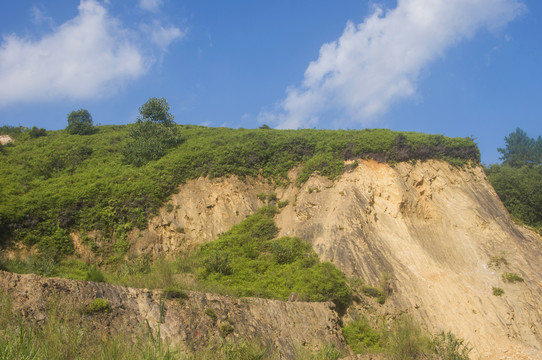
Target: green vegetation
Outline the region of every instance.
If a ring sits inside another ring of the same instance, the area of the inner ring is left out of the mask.
[[[492,287],[492,292],[494,296],[500,296],[504,294],[504,290],[502,288],[496,287]]]
[[[273,218],[278,209],[272,207],[263,207],[255,214],[250,216],[214,241],[203,245],[195,255],[195,260],[200,264],[197,269],[198,278],[204,287],[215,289],[238,296],[253,296],[276,299],[287,300],[291,293],[296,293],[303,301],[333,301],[340,307],[346,306],[350,300],[350,290],[342,273],[332,263],[321,263],[309,244],[297,238],[286,237],[273,239],[278,232]]]
[[[508,272],[506,272],[502,274],[502,280],[509,283],[524,282],[524,279],[518,275],[519,274]]]
[[[378,326],[373,327],[366,318],[354,320],[342,328],[345,341],[356,354],[382,354],[391,359],[404,359],[435,358],[447,360],[468,360],[471,349],[465,341],[456,337],[451,332],[438,334],[431,337],[427,334],[406,315],[393,320],[391,324],[386,325],[382,318]]]
[[[532,226],[540,230],[542,226],[542,166],[540,165],[530,167],[524,166],[519,168],[502,165],[493,165],[486,169],[486,171],[489,180],[505,206],[512,216],[521,223]]]
[[[469,360],[469,353],[474,349],[464,340],[456,337],[453,333],[449,332],[442,332],[433,337],[432,344],[435,353],[438,354],[440,359],[445,360]]]
[[[492,256],[490,259],[489,264],[488,262],[489,267],[494,267],[498,268],[502,265],[508,265],[508,262],[506,258],[505,259],[505,254],[503,253],[504,254]]]
[[[518,127],[515,132],[510,133],[508,137],[505,137],[506,147],[504,148],[499,148],[498,150],[502,155],[500,159],[503,160],[502,165],[518,168],[525,166],[540,165],[542,164],[542,137],[539,135],[537,139],[531,138],[525,132]]]
[[[348,281],[350,288],[351,286],[352,291],[360,295],[362,294],[374,298],[379,304],[383,305],[385,302],[388,295],[389,283],[389,275],[383,274],[380,284],[380,288],[366,285],[361,278],[357,277],[350,278]]]
[[[274,359],[279,358],[274,352],[255,342],[248,342],[242,339],[228,340],[220,338],[212,338],[205,348],[197,351],[179,346],[172,346],[162,341],[146,328],[142,327],[114,334],[101,334],[93,329],[86,314],[77,310],[77,305],[63,303],[58,299],[50,300],[48,317],[41,327],[12,313],[11,298],[0,291],[0,359],[33,359],[37,360],[56,359],[65,359],[144,360],[160,359],[165,360],[173,359],[188,360]],[[304,359],[324,360],[325,359],[335,360],[339,357],[319,357],[309,353]]]
[[[95,129],[94,128],[92,117],[89,112],[85,109],[79,109],[68,114],[68,124],[66,128],[66,133],[73,135],[89,135],[93,133]]]
[[[277,184],[287,182],[287,171],[303,163],[302,179],[315,171],[332,178],[341,175],[344,160],[359,158],[374,158],[380,161],[405,161],[411,159],[441,158],[456,164],[479,160],[479,151],[471,139],[456,138],[386,130],[362,130],[358,131],[245,129],[209,128],[197,126],[182,126],[153,121],[143,112],[137,123],[124,126],[99,126],[88,136],[70,136],[64,131],[48,131],[46,136],[31,138],[24,129],[2,126],[1,131],[16,138],[14,145],[4,147],[0,159],[0,235],[3,239],[12,238],[29,245],[41,244],[44,249],[50,248],[56,257],[71,253],[69,231],[76,230],[88,231],[101,230],[105,240],[122,238],[126,232],[134,227],[144,228],[149,217],[156,212],[181,183],[202,176],[216,177],[230,174],[242,177],[261,175]],[[155,138],[150,133],[161,139],[163,148],[145,142]],[[182,131],[183,141],[179,142],[178,131]],[[152,155],[143,155],[148,150]]]
[[[528,137],[524,131],[518,128],[505,139],[506,147],[497,149],[502,155],[503,165],[492,164],[486,171],[489,180],[507,209],[517,222],[534,227],[537,232],[542,233],[542,186],[542,137],[540,136],[536,139]]]
[[[170,148],[173,148],[181,142],[180,127],[173,122],[174,116],[169,113],[169,105],[165,98],[150,98],[143,106],[139,108],[140,115],[130,131],[130,141],[123,147],[122,151],[126,162],[135,166],[142,166],[151,161],[157,160],[164,156]]]
[[[111,312],[111,308],[107,299],[100,298],[96,298],[86,307],[85,312],[85,313],[89,314],[98,313],[107,313]]]

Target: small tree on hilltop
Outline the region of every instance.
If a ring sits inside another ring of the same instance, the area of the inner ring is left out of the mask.
[[[139,167],[150,161],[157,160],[166,154],[168,149],[177,146],[180,142],[180,131],[178,126],[174,121],[174,116],[169,113],[169,104],[165,98],[150,98],[144,105],[139,108],[140,115],[130,131],[130,136],[132,140],[124,147],[123,153],[127,162]]]
[[[68,114],[68,125],[65,130],[70,134],[86,135],[94,133],[93,119],[87,109],[79,109]]]
[[[164,125],[174,125],[174,115],[169,113],[170,107],[166,99],[162,97],[161,99],[155,98],[150,98],[144,105],[139,108],[140,115],[138,118],[139,121],[148,121],[156,123],[160,123]]]

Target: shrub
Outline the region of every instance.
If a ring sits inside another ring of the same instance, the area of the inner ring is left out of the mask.
[[[419,326],[417,326],[411,318],[406,315],[395,320],[389,331],[386,331],[385,338],[387,350],[397,359],[401,359],[402,360],[423,358],[423,356],[431,351],[431,340],[427,337]]]
[[[87,314],[100,313],[107,313],[111,312],[111,308],[107,299],[99,298],[95,298],[86,308],[86,312]]]
[[[490,267],[494,267],[498,268],[502,265],[508,265],[508,262],[503,253],[500,255],[496,255],[491,257],[489,262],[488,264]]]
[[[492,287],[492,291],[493,295],[498,296],[500,296],[504,294],[504,290],[502,288],[496,287]]]
[[[287,200],[283,200],[285,201],[280,201],[277,203],[277,207],[280,209],[281,209],[288,205],[289,203],[289,201]]]
[[[84,109],[79,109],[68,114],[68,125],[65,130],[72,135],[88,135],[94,132],[93,120],[88,110]]]
[[[362,291],[364,294],[377,299],[375,300],[380,304],[384,304],[386,300],[386,295],[379,289],[374,287],[366,286],[362,286]]]
[[[176,287],[170,286],[163,289],[164,297],[164,298],[169,299],[175,299],[182,303],[187,299],[188,299],[188,296],[185,291]]]
[[[272,240],[278,231],[274,223],[274,216],[277,211],[275,207],[263,207],[255,214],[250,216],[214,241],[203,245],[195,256],[201,266],[197,276],[205,286],[221,289],[237,296],[255,296],[286,300],[292,292],[298,293],[303,301],[333,301],[340,307],[346,306],[350,300],[350,290],[342,273],[332,263],[320,263],[316,254],[309,244],[297,238],[284,237]]]
[[[234,330],[233,324],[228,320],[220,325],[220,328],[223,334],[226,336],[232,333]]]
[[[32,138],[36,138],[44,136],[46,136],[46,130],[43,128],[39,128],[39,129],[35,126],[33,126],[31,130],[28,133],[31,139]]]
[[[433,349],[435,353],[440,359],[445,360],[469,360],[469,354],[473,348],[464,340],[456,337],[453,333],[449,332],[441,332],[433,337],[432,342]]]
[[[208,316],[214,321],[216,321],[218,317],[217,317],[216,313],[213,308],[208,307],[208,308],[205,309],[204,313]]]
[[[158,160],[166,154],[167,150],[180,144],[180,129],[174,122],[174,116],[169,113],[169,105],[165,98],[150,98],[144,105],[139,108],[140,115],[137,120],[132,126],[129,134],[131,141],[125,145],[122,151],[126,161],[131,164],[139,167],[151,161]]]
[[[508,272],[506,272],[502,274],[502,280],[509,283],[524,282],[524,279],[518,275],[519,274]]]
[[[348,324],[341,329],[346,342],[355,353],[362,354],[371,351],[379,350],[381,347],[382,334],[371,327],[366,319],[359,319]]]
[[[89,281],[98,282],[105,282],[105,276],[99,268],[95,265],[92,265],[87,271],[86,275],[85,280]]]

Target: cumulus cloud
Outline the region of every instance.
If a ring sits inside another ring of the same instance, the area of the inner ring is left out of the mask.
[[[47,100],[59,98],[86,98],[113,93],[126,79],[135,78],[144,74],[148,66],[140,50],[128,39],[126,30],[122,28],[116,20],[108,15],[106,9],[95,0],[84,0],[80,2],[78,16],[58,27],[51,33],[36,41],[11,35],[4,36],[0,49],[0,106],[23,100]]]
[[[142,9],[153,12],[159,11],[158,10],[162,4],[162,0],[139,0],[139,5]]]
[[[463,40],[470,38],[481,29],[494,30],[507,24],[526,9],[520,0],[399,0],[396,9],[386,11],[378,7],[360,25],[349,22],[340,38],[321,47],[318,59],[310,63],[305,72],[303,82],[300,86],[287,88],[287,97],[279,103],[274,111],[263,111],[258,115],[261,122],[275,123],[282,128],[297,128],[317,125],[320,115],[326,113],[339,113],[348,119],[367,124],[386,111],[396,101],[413,96],[416,92],[416,83],[420,71],[436,58],[443,56],[447,49]]]
[[[76,17],[55,28],[51,18],[47,17],[40,8],[32,7],[32,15],[35,23],[48,22],[53,29],[38,40],[18,36],[14,34],[4,35],[0,47],[0,107],[20,101],[40,101],[55,100],[60,98],[83,99],[107,96],[113,94],[128,81],[144,75],[153,63],[155,50],[166,51],[171,42],[184,36],[184,32],[173,26],[164,26],[156,20],[145,34],[123,27],[119,20],[109,15],[103,4],[95,0],[81,0]],[[152,40],[144,43],[145,38]]]

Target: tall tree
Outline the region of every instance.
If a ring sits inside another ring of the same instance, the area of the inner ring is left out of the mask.
[[[506,165],[514,167],[521,167],[525,165],[537,165],[541,163],[541,159],[542,141],[540,137],[536,140],[527,136],[526,132],[517,127],[516,132],[510,133],[508,137],[505,137],[506,147],[497,149],[503,155],[499,158],[503,161],[503,165]]]

